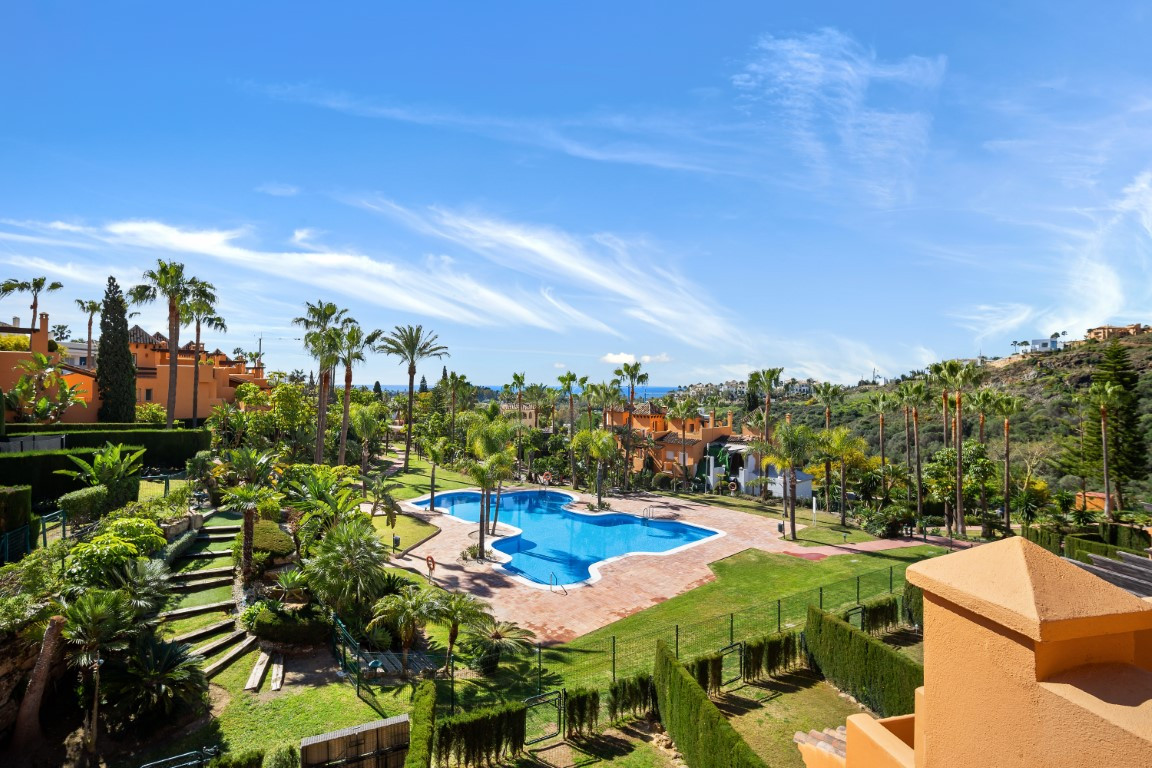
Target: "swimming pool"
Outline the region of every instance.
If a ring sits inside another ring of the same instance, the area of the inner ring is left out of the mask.
[[[535,490],[507,492],[500,496],[499,522],[520,528],[521,534],[492,540],[491,548],[510,557],[510,561],[502,564],[503,570],[543,586],[552,583],[570,586],[599,578],[596,567],[599,563],[633,553],[666,553],[722,534],[717,531],[675,521],[651,520],[624,513],[583,513],[563,508],[575,500],[570,494],[554,491]],[[481,493],[469,491],[456,491],[436,495],[437,508],[463,520],[479,523]],[[413,504],[427,508],[428,499]]]

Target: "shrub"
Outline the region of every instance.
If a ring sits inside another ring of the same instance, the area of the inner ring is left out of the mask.
[[[434,739],[436,732],[436,689],[434,681],[426,680],[418,686],[413,697],[412,708],[409,714],[410,720],[410,743],[403,768],[430,768],[432,760]]]
[[[166,425],[166,409],[158,403],[149,402],[141,403],[138,402],[135,407],[136,424],[143,424]]]
[[[843,620],[814,606],[809,606],[807,623],[804,635],[811,666],[832,683],[883,717],[908,714],[914,710],[914,693],[916,688],[923,685],[923,667],[895,649],[856,629]]]
[[[1063,535],[1060,531],[1044,526],[1030,526],[1023,529],[1022,533],[1025,538],[1043,547],[1054,554],[1058,555],[1062,555],[1062,547]]]
[[[72,456],[91,459],[96,450],[87,448],[51,451],[28,451],[20,453],[0,453],[0,485],[10,486],[27,485],[31,487],[32,503],[51,502],[68,492],[86,487],[86,483],[70,477],[55,474],[57,470],[74,470],[75,466],[68,457]]]
[[[172,566],[178,559],[194,545],[200,532],[199,530],[192,529],[181,534],[175,539],[153,555],[155,557],[164,561],[168,566]]]
[[[85,430],[74,432],[58,428],[56,433],[39,433],[41,434],[66,434],[68,448],[100,447],[107,443],[130,443],[145,449],[145,461],[149,467],[181,467],[198,452],[209,449],[211,437],[207,429],[177,429],[169,430],[150,428],[127,430],[115,430],[104,432],[97,430]]]
[[[295,611],[278,610],[270,606],[269,602],[264,602],[251,621],[251,630],[253,634],[264,640],[295,645],[318,645],[324,643],[331,633],[331,626],[323,613],[311,606]]]
[[[797,665],[800,660],[800,636],[798,632],[784,632],[772,634],[744,642],[743,668],[742,673],[745,679],[757,680],[767,675],[771,676],[781,671],[789,670]]]
[[[902,611],[906,622],[919,628],[923,627],[923,590],[906,580],[902,597]]]
[[[69,461],[80,469],[76,470],[58,469],[56,474],[75,478],[91,486],[102,484],[108,489],[108,504],[110,509],[116,509],[136,500],[139,494],[139,476],[145,451],[141,448],[127,447],[120,443],[114,444],[107,442],[93,453],[91,463],[75,456],[68,456]]]
[[[83,542],[76,545],[69,554],[68,576],[73,581],[84,584],[106,581],[110,573],[114,570],[126,567],[129,563],[139,557],[140,551],[134,544],[114,535],[102,534],[95,537],[89,542]]]
[[[894,595],[884,595],[865,602],[860,606],[862,610],[861,623],[861,630],[870,634],[878,634],[895,628],[900,625],[900,618],[899,599]]]
[[[655,694],[652,675],[645,673],[641,673],[633,677],[621,678],[611,683],[609,687],[608,704],[609,720],[618,720],[626,715],[643,716],[655,709]]]
[[[1065,556],[1086,563],[1092,563],[1089,555],[1093,554],[1113,559],[1119,559],[1119,552],[1125,552],[1147,558],[1148,553],[1141,549],[1135,549],[1116,546],[1103,542],[1100,537],[1091,534],[1067,535],[1064,540]]]
[[[29,337],[21,334],[0,334],[0,351],[29,351]]]
[[[594,688],[579,688],[566,691],[565,700],[565,716],[566,738],[590,735],[596,730],[598,724],[600,703],[599,691]]]
[[[267,497],[260,500],[257,505],[257,510],[260,520],[279,523],[282,516],[282,512],[279,499],[275,497]]]
[[[252,749],[241,752],[227,752],[212,759],[208,764],[208,768],[261,768],[264,758],[264,751],[259,749]]]
[[[436,751],[438,763],[445,766],[451,761],[460,766],[468,767],[489,764],[519,755],[523,750],[526,738],[526,708],[524,704],[517,702],[496,707],[484,708],[440,720],[436,727]]]
[[[150,554],[165,547],[167,543],[159,526],[153,521],[147,519],[126,517],[110,521],[103,529],[103,534],[115,536],[132,544],[142,556]]]
[[[1117,547],[1138,550],[1142,550],[1152,547],[1152,536],[1142,528],[1138,528],[1127,525],[1105,522],[1100,522],[1099,527],[1099,534],[1104,543]]]
[[[262,768],[299,768],[301,760],[298,748],[295,744],[288,743],[281,745],[266,753],[263,760]]]
[[[294,544],[290,535],[282,530],[277,523],[266,520],[260,520],[255,523],[253,537],[253,549],[270,553],[275,556],[286,556],[294,552]]]
[[[8,424],[8,435],[22,435],[65,432],[70,435],[80,432],[89,432],[128,431],[146,429],[164,429],[164,425],[150,425],[133,422],[95,422],[97,423],[41,424],[30,423]]]
[[[766,764],[757,756],[662,641],[657,641],[654,682],[661,720],[687,764],[695,768],[766,768]]]
[[[32,486],[24,485],[16,486],[0,487],[0,531],[11,531],[29,524],[31,519],[32,497]]]
[[[108,489],[102,485],[96,485],[67,493],[61,496],[57,502],[58,507],[65,513],[69,524],[81,524],[95,521],[108,511]]]

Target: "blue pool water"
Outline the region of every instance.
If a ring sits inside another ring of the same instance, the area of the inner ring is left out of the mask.
[[[600,561],[632,552],[663,552],[717,535],[714,531],[675,521],[649,520],[623,513],[583,514],[563,509],[572,499],[566,494],[550,491],[518,491],[501,494],[499,521],[520,528],[523,534],[493,540],[491,548],[511,556],[511,561],[503,566],[510,572],[542,584],[549,584],[551,579],[560,584],[572,584],[590,579],[590,566]],[[437,508],[468,521],[479,522],[481,494],[477,492],[460,491],[436,495]],[[423,500],[414,504],[427,507],[429,501]]]

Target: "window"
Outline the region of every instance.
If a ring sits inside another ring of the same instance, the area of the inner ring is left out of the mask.
[[[153,389],[147,387],[144,391],[145,395],[144,400],[150,403],[153,399]]]
[[[671,460],[676,458],[676,452],[672,450],[667,450],[666,453],[666,458]]]
[[[78,362],[78,366],[81,367],[87,367],[87,358],[85,357],[79,357]]]
[[[138,366],[137,354],[133,352],[132,356],[133,362],[134,365]]]

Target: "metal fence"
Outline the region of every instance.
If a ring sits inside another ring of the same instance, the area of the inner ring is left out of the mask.
[[[30,525],[25,525],[11,531],[0,534],[0,564],[15,562],[21,559],[31,551],[33,543]]]

